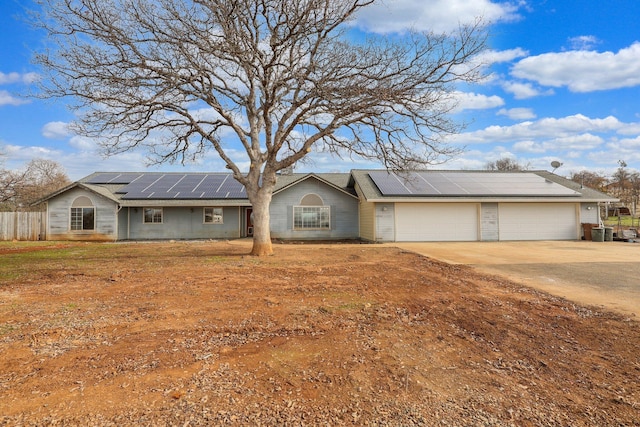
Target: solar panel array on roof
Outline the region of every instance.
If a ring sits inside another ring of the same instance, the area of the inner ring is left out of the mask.
[[[168,174],[155,173],[151,174],[143,174],[138,178],[118,190],[117,193],[124,194],[121,199],[146,199],[151,200],[174,199],[242,199],[247,197],[244,186],[236,181],[231,174],[225,173],[197,174]]]
[[[454,197],[459,196],[538,196],[542,197],[579,196],[580,193],[546,179],[533,173],[504,173],[428,171],[419,171],[398,173],[383,171],[371,171],[369,175],[382,194],[386,196],[439,196],[443,197],[450,196]]]
[[[143,174],[140,173],[99,173],[87,180],[87,183],[92,184],[127,184],[133,181],[138,178]]]

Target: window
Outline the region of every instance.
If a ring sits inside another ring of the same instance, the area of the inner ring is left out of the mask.
[[[294,229],[330,229],[330,208],[322,206],[309,207],[303,206],[294,206]]]
[[[223,208],[219,207],[204,207],[204,224],[223,224]]]
[[[163,212],[162,208],[144,208],[144,217],[143,222],[146,223],[162,223],[163,219]]]
[[[94,230],[95,226],[95,208],[91,207],[86,207],[82,208],[72,207],[71,210],[71,230],[77,231],[82,230]]]
[[[294,206],[294,229],[299,230],[317,229],[328,230],[330,229],[330,206],[323,206],[324,204],[320,196],[313,194],[308,194],[303,197],[299,206]]]
[[[79,196],[72,202],[70,213],[70,228],[72,231],[93,230],[95,229],[95,209],[90,198],[85,196]]]

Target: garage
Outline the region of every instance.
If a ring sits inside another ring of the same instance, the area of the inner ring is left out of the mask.
[[[396,241],[478,241],[478,205],[474,203],[396,203],[395,207],[396,221]]]
[[[352,181],[362,203],[372,203],[376,209],[362,209],[360,224],[371,225],[365,232],[374,241],[423,242],[466,241],[487,241],[579,240],[582,236],[581,223],[596,223],[600,220],[598,206],[603,203],[611,203],[618,200],[551,172],[541,171],[457,171],[442,170],[402,171],[352,170]]]
[[[577,207],[575,203],[499,203],[499,239],[503,241],[518,240],[574,240],[579,238],[578,231]]]

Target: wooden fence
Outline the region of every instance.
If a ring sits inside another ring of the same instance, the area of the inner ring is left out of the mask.
[[[0,212],[0,241],[23,240],[44,240],[46,236],[46,212]]]

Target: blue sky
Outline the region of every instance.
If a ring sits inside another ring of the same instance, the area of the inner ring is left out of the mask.
[[[484,0],[386,0],[360,14],[354,24],[359,30],[388,34],[410,28],[446,31],[479,15],[492,22],[490,29],[489,50],[483,58],[489,78],[481,84],[460,89],[456,118],[469,123],[463,132],[448,139],[449,144],[466,147],[464,153],[438,169],[481,169],[490,161],[509,156],[532,169],[551,169],[550,162],[555,160],[564,163],[556,172],[565,176],[585,169],[610,176],[623,159],[632,171],[640,169],[640,56],[640,0],[618,0],[614,2],[565,0],[561,1],[515,0],[508,2]],[[96,171],[139,171],[147,169],[144,152],[132,152],[103,159],[93,142],[70,134],[66,126],[74,117],[61,101],[28,99],[21,96],[29,91],[39,70],[30,63],[32,52],[43,44],[42,35],[31,30],[27,24],[15,19],[31,3],[24,0],[4,0],[0,5],[0,152],[4,153],[1,165],[6,169],[20,169],[33,158],[51,159],[60,163],[73,181]],[[312,152],[310,163],[298,166],[296,171],[345,172],[353,168],[380,168],[377,164],[361,160],[341,160]],[[190,165],[165,165],[148,170],[194,171],[221,171],[224,166],[214,155]]]

